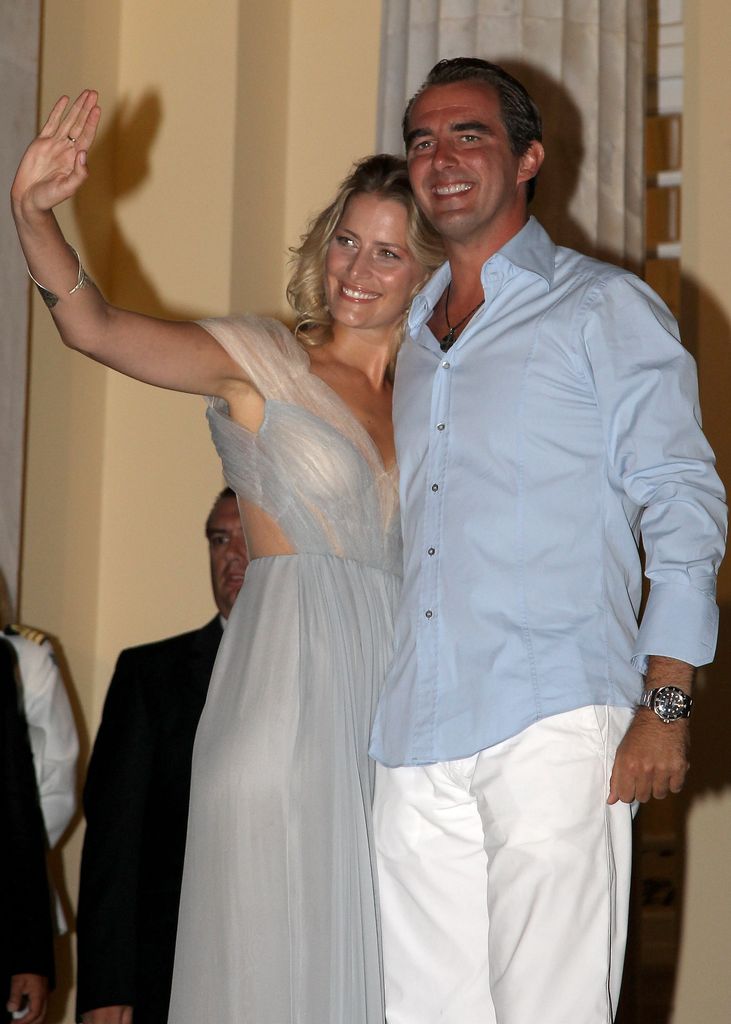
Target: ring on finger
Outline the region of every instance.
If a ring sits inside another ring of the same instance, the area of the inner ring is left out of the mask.
[[[72,135],[67,135],[67,138],[69,142],[73,145],[77,142],[76,138],[71,136]]]

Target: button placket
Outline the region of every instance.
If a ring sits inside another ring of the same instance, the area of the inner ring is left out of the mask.
[[[442,376],[440,371],[451,369],[451,360],[444,359],[439,362],[432,383],[431,415],[432,423],[428,444],[427,480],[431,492],[428,496],[425,523],[427,531],[426,562],[422,579],[422,623],[425,630],[438,620],[438,588],[439,566],[436,556],[439,543],[439,532],[442,519],[442,499],[446,466],[446,447],[442,442],[446,436],[451,378]],[[433,671],[437,671],[438,651],[436,647],[436,633],[430,630],[424,637],[427,644],[424,652],[427,660],[433,664]]]

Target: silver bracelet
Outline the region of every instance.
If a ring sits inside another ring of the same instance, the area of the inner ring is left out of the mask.
[[[67,293],[71,295],[85,288],[88,284],[92,283],[83,266],[79,254],[73,246],[69,245],[69,247],[76,257],[78,262],[78,268],[77,281],[74,287]],[[26,264],[29,277],[36,286],[44,302],[49,309],[53,309],[59,300],[59,296],[50,290],[46,288],[37,281]]]

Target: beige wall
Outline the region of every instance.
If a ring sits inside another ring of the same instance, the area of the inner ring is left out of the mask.
[[[718,456],[719,471],[731,490],[731,434],[729,414],[729,390],[731,386],[731,292],[729,284],[731,225],[731,191],[727,180],[731,152],[731,78],[728,71],[731,48],[731,10],[726,0],[685,1],[685,79],[682,218],[684,293],[683,300],[686,337],[698,357],[705,427]],[[731,896],[731,771],[728,752],[731,709],[731,565],[726,565],[720,577],[721,633],[716,663],[704,676],[694,724],[686,840],[686,879],[681,950],[673,1024],[727,1024],[731,1019]]]
[[[328,197],[353,160],[374,148],[380,0],[287,0],[265,5],[251,0],[179,0],[174,9],[142,0],[46,0],[43,29],[41,109],[47,110],[58,95],[92,85],[99,88],[104,114],[100,136],[90,159],[92,175],[77,203],[61,214],[68,236],[82,252],[88,269],[114,302],[160,315],[187,317],[244,309],[285,315],[286,248],[296,242],[308,216]],[[93,738],[118,649],[197,626],[213,614],[202,523],[222,480],[199,398],[166,393],[121,378],[64,349],[55,336],[44,307],[34,299],[21,607],[23,620],[40,625],[60,638],[85,739]],[[64,845],[60,866],[71,902],[75,900],[82,829],[78,824]],[[62,988],[54,999],[52,1021],[72,1021],[69,940],[60,945]]]

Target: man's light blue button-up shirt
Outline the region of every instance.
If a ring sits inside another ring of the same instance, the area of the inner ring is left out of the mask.
[[[388,766],[461,759],[507,738],[540,719],[590,704],[632,706],[637,702],[648,655],[663,655],[701,666],[713,658],[717,629],[715,578],[724,547],[726,508],[711,449],[701,432],[694,361],[680,344],[676,323],[662,301],[635,275],[555,245],[533,219],[482,267],[485,302],[446,355],[426,325],[449,279],[449,266],[441,267],[414,301],[397,371],[394,408],[404,539],[404,589],[396,624],[395,655],[377,712],[371,753]],[[638,631],[641,594],[640,533],[652,590]]]

